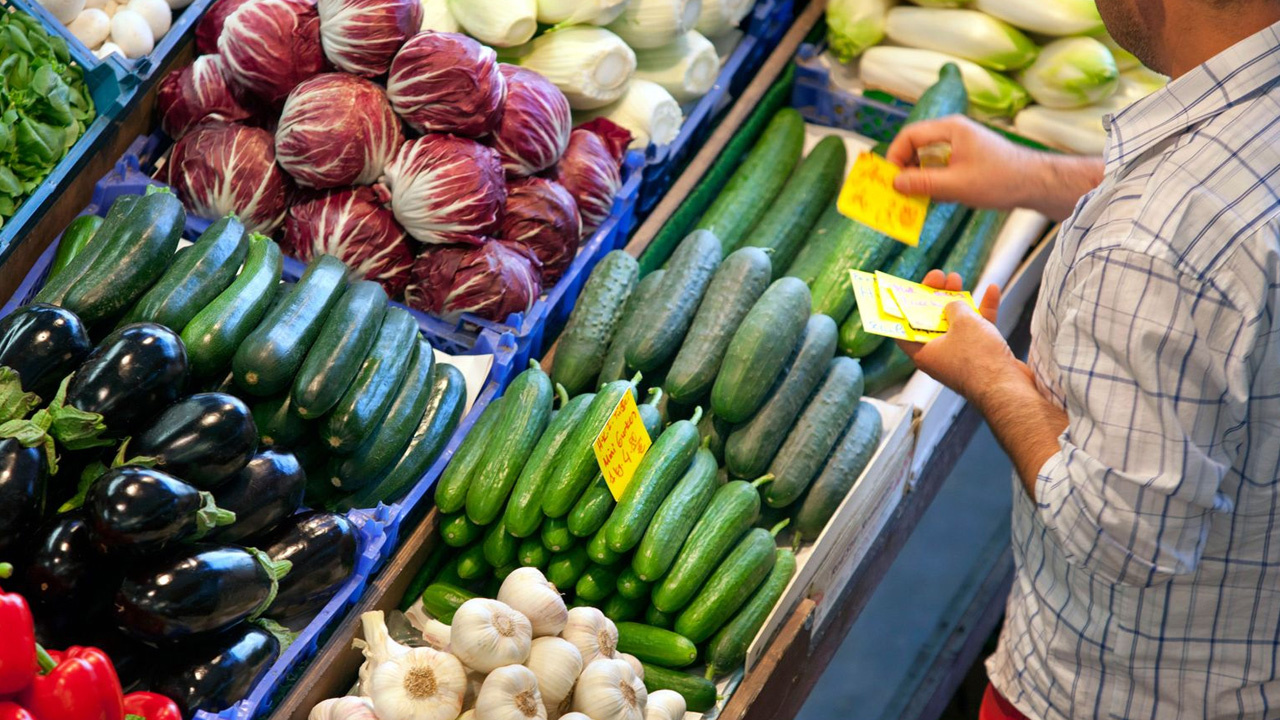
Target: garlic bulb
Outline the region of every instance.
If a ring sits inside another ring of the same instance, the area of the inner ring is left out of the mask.
[[[687,708],[686,701],[681,694],[672,690],[663,689],[654,691],[648,695],[645,713],[645,720],[682,720]]]
[[[611,720],[645,720],[647,692],[643,681],[635,675],[630,666],[624,660],[601,658],[589,664],[579,678],[574,694],[573,709],[594,718],[607,718]]]
[[[379,720],[373,711],[370,699],[354,696],[346,696],[322,701],[313,708],[308,716],[308,720]]]
[[[453,720],[461,713],[466,682],[465,672],[460,662],[452,655],[422,646],[378,665],[372,676],[370,697],[379,720]]]
[[[496,600],[474,598],[462,604],[455,613],[451,628],[451,650],[467,667],[487,673],[506,665],[519,665],[528,658],[532,637],[532,626],[527,618],[504,603]]]
[[[570,696],[575,682],[584,666],[581,654],[573,644],[563,638],[553,637],[541,637],[533,640],[529,656],[525,664],[536,676],[544,705],[546,706],[548,715],[556,714],[562,702]]]
[[[538,679],[530,669],[520,665],[509,665],[493,670],[485,680],[476,702],[476,717],[481,720],[528,720],[535,718],[546,720],[547,715],[539,689]]]
[[[361,649],[366,659],[359,671],[359,690],[361,695],[367,696],[371,695],[372,675],[379,665],[406,653],[411,649],[392,639],[385,621],[384,611],[370,611],[361,615],[364,640],[356,639],[352,645]]]
[[[590,717],[580,712],[570,712],[560,716],[559,720],[592,720]]]
[[[469,709],[458,716],[457,720],[476,720],[476,713],[474,709]]]
[[[567,623],[561,633],[561,637],[573,644],[580,652],[584,665],[589,665],[599,657],[615,658],[618,636],[616,625],[598,609],[584,606],[569,610]]]
[[[435,619],[428,619],[420,630],[424,639],[429,645],[438,650],[446,650],[450,644],[451,640],[451,627]]]
[[[644,679],[644,670],[641,661],[633,655],[624,653],[618,653],[618,657],[628,663],[639,678],[642,680]]]
[[[548,581],[537,567],[521,567],[511,572],[503,581],[496,598],[526,616],[531,623],[534,637],[552,636],[557,635],[563,630],[568,618],[568,611],[560,594],[554,585]]]

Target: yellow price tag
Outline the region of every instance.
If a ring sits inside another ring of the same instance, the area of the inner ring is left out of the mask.
[[[594,451],[603,476],[615,500],[620,500],[642,459],[652,443],[645,429],[634,398],[629,391],[623,396],[593,443]]]
[[[837,207],[840,213],[890,237],[913,247],[918,244],[929,206],[929,198],[903,195],[893,188],[893,182],[900,170],[896,165],[873,153],[863,152],[857,157],[838,196]]]
[[[967,302],[973,309],[978,310],[970,293],[963,291],[950,291],[928,287],[877,271],[876,278],[882,291],[887,290],[892,296],[899,313],[913,329],[921,332],[941,334],[949,328],[945,317],[945,307],[955,301]]]

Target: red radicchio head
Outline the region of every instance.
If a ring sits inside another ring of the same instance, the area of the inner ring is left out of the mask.
[[[507,83],[507,97],[501,124],[493,135],[492,144],[502,158],[503,166],[509,178],[529,176],[554,166],[566,150],[572,125],[570,106],[565,96],[555,85],[538,73],[515,65],[501,64],[499,68]]]
[[[355,187],[322,192],[295,204],[289,209],[281,245],[285,253],[306,263],[322,254],[329,254],[341,260],[359,277],[380,283],[390,297],[398,297],[408,283],[414,260],[407,236],[371,187]]]
[[[621,186],[620,155],[614,146],[615,142],[583,127],[572,130],[568,147],[556,168],[556,179],[568,190],[575,200],[582,218],[584,235],[591,235],[611,213],[613,201]],[[620,152],[625,153],[625,143]],[[622,131],[629,139],[629,133]]]
[[[401,125],[380,87],[369,81],[346,73],[325,73],[304,81],[288,96],[275,135],[277,161],[303,187],[330,188],[374,183],[404,141]]]
[[[326,60],[320,43],[319,14],[314,0],[254,0],[236,9],[226,20],[218,40],[218,52],[222,55],[228,77],[247,91],[272,104],[279,104],[301,82],[325,70]]]
[[[423,32],[411,38],[396,55],[391,64],[387,85],[387,93],[393,107],[410,126],[422,133],[446,132],[471,137],[481,137],[495,130],[501,120],[507,82],[499,71],[495,51],[464,35],[453,33]]]
[[[417,33],[422,22],[422,5],[420,0],[318,0],[321,40],[327,59],[340,69],[364,77],[376,77],[386,73],[393,57],[407,39]]]
[[[506,187],[500,161],[495,151],[472,140],[445,134],[430,134],[403,144],[385,172],[387,186],[391,193],[391,205],[396,217],[412,237],[425,244],[483,243],[482,236],[492,236],[498,226],[506,199]]]
[[[199,217],[216,218],[235,212],[249,231],[271,234],[281,224],[293,194],[292,182],[276,163],[272,136],[268,131],[243,125],[206,123],[194,128],[175,144],[167,169],[167,180],[191,213]]]
[[[204,121],[233,122],[250,119],[253,113],[240,102],[233,93],[224,76],[222,58],[216,54],[198,56],[192,64],[171,72],[163,79],[157,92],[156,104],[160,114],[160,124],[165,133],[176,139],[181,137],[192,127]]]
[[[495,240],[478,245],[450,245],[429,247],[414,262],[411,282],[405,291],[405,302],[412,307],[453,321],[466,312],[494,322],[503,322],[513,313],[526,313],[542,292],[537,258],[522,247]]]
[[[197,53],[203,55],[217,53],[217,42],[227,18],[237,9],[250,0],[215,0],[197,24],[195,32]]]
[[[542,267],[542,285],[548,289],[557,282],[575,257],[580,243],[581,222],[575,201],[564,187],[553,181],[536,177],[530,177],[511,182],[508,187],[508,197],[503,219],[497,236],[508,243],[525,246],[538,258]]]

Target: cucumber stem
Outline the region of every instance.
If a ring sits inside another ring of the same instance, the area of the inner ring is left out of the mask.
[[[705,679],[709,681],[714,681],[715,673],[715,667],[709,664],[706,671],[705,675]]]
[[[790,524],[790,518],[786,518],[781,521],[775,525],[770,529],[770,536],[776,537],[780,531]]]
[[[555,395],[559,400],[559,407],[562,408],[566,405],[569,399],[567,391],[562,384],[556,382],[554,390]]]
[[[645,404],[656,407],[662,400],[664,393],[663,389],[660,387],[654,387],[649,390]]]
[[[752,487],[758,488],[765,484],[774,480],[775,476],[771,473],[768,473],[751,482]]]
[[[689,421],[695,425],[697,425],[701,421],[703,413],[702,407],[698,405],[695,409]]]
[[[643,372],[637,371],[631,379],[631,383],[634,385],[639,385],[643,378]]]

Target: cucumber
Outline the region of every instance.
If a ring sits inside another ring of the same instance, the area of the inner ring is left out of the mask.
[[[292,386],[292,393],[298,414],[307,419],[319,418],[333,409],[358,373],[376,338],[386,315],[387,297],[385,290],[376,282],[360,281],[347,288],[328,315],[313,345],[307,353]]]
[[[687,334],[666,376],[663,386],[674,402],[690,404],[700,401],[710,392],[732,337],[745,317],[769,285],[772,272],[770,258],[762,249],[751,247],[734,251],[728,255],[714,274]]]
[[[654,442],[662,434],[664,427],[662,411],[658,407],[665,395],[661,387],[649,389],[647,401],[637,407],[647,435]]]
[[[727,437],[733,426],[716,417],[712,411],[703,415],[698,425],[699,433],[707,447],[715,458],[717,463],[722,463],[724,459],[724,450]]]
[[[693,598],[709,575],[755,522],[759,514],[761,504],[758,486],[769,482],[772,478],[766,475],[753,482],[731,481],[717,489],[704,513],[697,521],[667,574],[653,591],[653,604],[661,611],[671,613],[681,610]]]
[[[293,411],[289,395],[282,394],[271,398],[262,399],[252,405],[252,412],[261,442],[265,445],[280,448],[290,448],[303,439],[311,429],[310,424]]]
[[[444,565],[433,579],[432,584],[445,584],[460,588],[468,589],[469,593],[470,583],[459,576],[457,572],[459,561],[455,553]]]
[[[844,261],[843,270],[847,275],[848,269],[874,270],[884,265],[907,246],[844,216],[833,201],[825,209],[812,229],[808,239],[784,274],[801,280],[812,287],[829,270],[828,263]]]
[[[644,618],[645,623],[651,626],[666,629],[671,629],[674,624],[674,615],[662,611],[650,603],[645,611]]]
[[[562,385],[571,396],[575,396],[591,388],[600,374],[606,353],[626,303],[636,284],[638,276],[638,264],[632,256],[620,249],[609,252],[597,265],[586,282],[559,340],[553,360],[551,375],[553,381]]]
[[[965,290],[971,291],[975,289],[997,239],[1008,217],[1009,212],[989,210],[975,210],[971,214],[960,236],[949,250],[941,264],[943,272],[960,274],[963,280]]]
[[[584,570],[589,566],[591,562],[584,545],[575,545],[567,550],[551,556],[546,572],[547,579],[559,589],[566,590],[574,586]]]
[[[795,573],[797,565],[795,555],[790,549],[778,548],[775,552],[775,561],[769,575],[738,613],[715,634],[709,642],[706,653],[708,678],[733,670],[743,665],[750,646],[778,602]]]
[[[465,547],[480,539],[485,532],[485,528],[474,523],[462,513],[457,513],[441,519],[440,526],[441,537],[446,545],[452,547]]]
[[[864,375],[864,392],[869,395],[878,394],[909,378],[916,370],[914,363],[896,343],[885,343],[871,355],[863,359]]]
[[[616,623],[621,623],[636,619],[642,615],[647,603],[644,599],[627,598],[617,593],[610,596],[602,606],[601,610],[605,616]]]
[[[479,461],[495,432],[506,397],[499,397],[490,403],[475,423],[470,432],[458,447],[436,486],[435,493],[435,503],[442,512],[449,513],[460,510],[464,507],[469,487],[473,479],[478,473]]]
[[[721,244],[715,235],[704,230],[691,233],[677,248],[648,308],[642,312],[646,322],[638,324],[626,340],[625,358],[628,366],[646,372],[657,370],[676,355],[713,275],[722,258]]]
[[[658,270],[640,280],[628,298],[602,364],[596,387],[602,387],[608,383],[624,379],[628,370],[625,357],[627,346],[626,340],[638,332],[637,327],[648,321],[647,313],[665,274],[665,270]]]
[[[231,215],[214,223],[190,246],[177,255],[160,278],[125,315],[120,323],[153,322],[181,331],[193,317],[232,283],[248,252],[248,239],[243,225]]]
[[[466,500],[466,511],[473,520],[487,525],[500,515],[515,483],[549,422],[553,401],[553,389],[548,377],[535,362],[530,362],[531,367],[518,375],[511,383],[504,396],[508,398],[489,445],[479,462],[478,476],[482,481],[471,483]]]
[[[783,108],[773,116],[761,137],[711,206],[697,223],[696,228],[710,231],[720,238],[726,254],[735,250],[757,224],[781,191],[802,156],[804,140],[804,120],[799,111],[792,108]]]
[[[817,538],[829,520],[863,472],[878,447],[882,430],[882,420],[878,411],[871,403],[861,402],[858,407],[855,416],[805,497],[796,516],[795,531],[798,537],[805,539]]]
[[[545,568],[550,559],[550,552],[535,538],[526,538],[520,542],[518,549],[518,564],[523,567],[536,567],[540,569]]]
[[[593,563],[604,565],[614,565],[621,559],[621,555],[609,548],[606,538],[606,535],[602,529],[594,535],[585,546],[588,556]]]
[[[617,593],[629,599],[647,599],[650,591],[650,584],[640,579],[630,565],[622,567],[616,582]]]
[[[454,615],[459,607],[468,600],[474,599],[476,595],[454,585],[441,582],[436,582],[427,586],[421,595],[423,607],[427,614],[445,624],[451,624]]]
[[[33,302],[44,302],[56,305],[60,305],[74,282],[85,269],[93,266],[97,256],[103,252],[106,244],[100,243],[89,244],[87,240],[80,241],[73,237],[71,243],[79,243],[79,247],[69,247],[67,251],[70,255],[62,265],[57,265],[57,255],[62,253],[61,241],[55,257],[55,263]],[[120,195],[113,202],[106,214],[103,222],[93,234],[93,237],[104,238],[113,236],[128,216],[133,206],[141,197],[137,195]],[[77,264],[76,276],[70,276],[65,273],[66,268],[82,256],[89,256]],[[71,229],[69,224],[63,235]]]
[[[542,502],[543,511],[549,517],[561,517],[569,513],[581,494],[598,472],[598,462],[594,454],[593,442],[625,393],[634,391],[634,383],[625,379],[604,385],[592,400],[585,413],[557,455],[556,468],[547,483]]]
[[[575,586],[575,594],[577,598],[592,603],[596,603],[604,600],[614,592],[618,575],[620,571],[617,565],[606,565],[592,564],[580,576]]]
[[[469,547],[462,551],[458,556],[457,574],[462,580],[469,581],[481,580],[491,572],[492,568],[484,558],[482,545],[477,544]]]
[[[844,357],[837,357],[831,361],[826,376],[811,398],[770,465],[770,472],[775,480],[764,490],[764,499],[769,506],[777,508],[785,507],[796,501],[809,487],[857,410],[864,386],[861,368],[857,361]]]
[[[644,673],[643,681],[649,693],[659,690],[671,690],[680,694],[685,700],[688,712],[706,713],[717,705],[717,690],[715,685],[707,679],[678,670],[674,670],[651,664],[642,662]]]
[[[795,278],[784,277],[771,285],[751,309],[733,336],[712,389],[711,406],[716,416],[729,423],[739,423],[747,420],[760,408],[786,364],[788,358],[799,344],[811,311],[809,288]]]
[[[642,662],[670,668],[681,668],[690,665],[696,661],[698,655],[696,645],[684,636],[670,630],[632,622],[619,622],[617,626],[618,639],[617,650],[634,656]]]
[[[753,528],[744,536],[706,582],[695,598],[675,620],[674,630],[697,644],[710,637],[732,617],[769,575],[776,558],[775,536],[789,521],[784,520],[771,530]]]
[[[780,278],[808,239],[811,231],[824,209],[834,201],[840,188],[847,160],[847,153],[843,142],[839,136],[828,136],[819,141],[802,162],[765,213],[743,242],[743,247],[758,247],[772,250],[772,280]]]
[[[505,522],[500,520],[488,527],[485,531],[482,547],[486,561],[495,568],[505,568],[516,564],[520,540],[506,531]]]
[[[377,507],[379,502],[387,503],[400,499],[411,487],[421,480],[431,465],[436,461],[461,421],[466,399],[465,378],[455,366],[440,363],[421,420],[400,457],[391,468],[349,499],[350,505],[342,509]]]
[[[543,519],[542,498],[547,485],[556,468],[557,455],[585,414],[594,394],[588,393],[575,397],[563,404],[551,420],[516,481],[504,513],[504,519],[510,533],[521,538],[530,536],[537,530]]]
[[[339,259],[323,254],[312,263],[286,297],[265,317],[260,325],[243,341],[232,359],[232,367],[238,386],[252,395],[265,396],[285,391],[289,388],[308,351],[316,339],[330,310],[337,302],[345,286],[346,267]]]
[[[404,612],[410,609],[419,600],[421,595],[448,561],[447,546],[437,545],[430,552],[427,558],[414,575],[403,598],[398,605],[398,609]]]
[[[494,568],[492,580],[486,586],[487,589],[486,594],[490,596],[496,596],[500,591],[502,583],[512,572],[520,567],[517,563]]]
[[[541,540],[544,547],[552,553],[557,553],[568,549],[574,543],[574,536],[568,529],[567,518],[549,518],[541,525]]]
[[[699,435],[695,421],[682,420],[671,424],[645,453],[613,512],[602,529],[605,534],[610,549],[620,553],[631,550],[641,541],[650,522],[665,498],[689,467],[699,446]]]
[[[641,581],[652,582],[661,577],[671,566],[690,532],[710,503],[719,486],[717,462],[708,448],[700,448],[683,477],[662,503],[657,513],[649,524],[632,560],[631,566]]]
[[[612,493],[602,475],[598,474],[579,499],[567,517],[567,527],[574,536],[586,537],[595,533],[605,524],[616,505]]]
[[[835,323],[826,315],[816,314],[809,317],[797,350],[790,359],[764,403],[751,418],[731,431],[725,442],[724,463],[734,477],[757,477],[765,472],[812,392],[819,384],[835,354],[837,343],[837,331]]]
[[[240,273],[233,282],[210,303],[196,314],[180,332],[192,372],[196,377],[207,377],[226,371],[236,351],[263,319],[276,294],[283,264],[281,251],[275,242],[264,236],[255,234],[250,238],[248,252]]]
[[[420,336],[416,321],[408,311],[399,307],[392,307],[387,312],[371,348],[363,360],[355,377],[326,418],[322,437],[330,451],[340,455],[352,453],[372,434],[389,409],[397,391],[418,354],[424,350],[430,351],[429,345],[418,343]]]
[[[64,230],[58,242],[57,248],[54,259],[50,267],[46,282],[56,277],[70,262],[76,255],[83,251],[85,247],[104,224],[104,217],[91,214],[77,216]],[[120,196],[124,198],[133,196]]]

